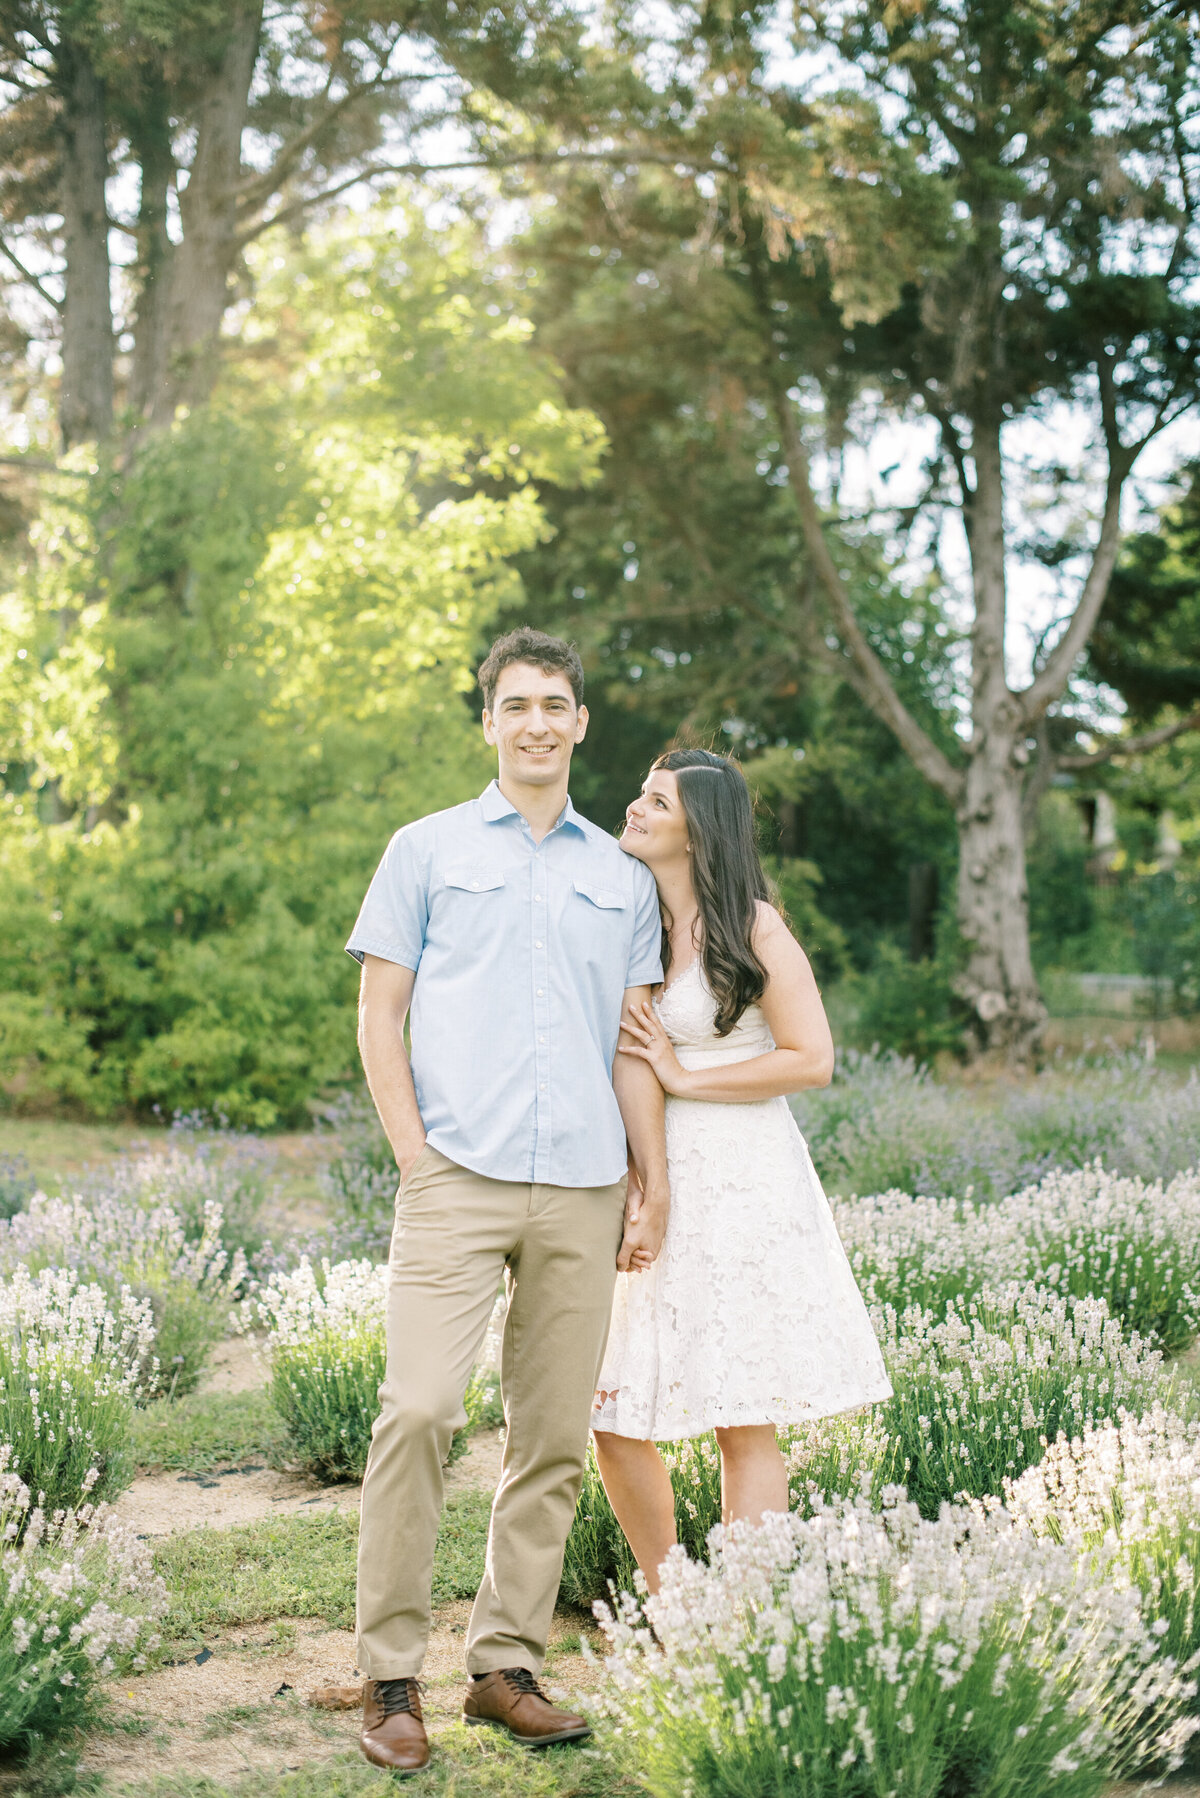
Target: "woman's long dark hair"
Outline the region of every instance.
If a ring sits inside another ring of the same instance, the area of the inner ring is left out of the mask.
[[[770,889],[756,849],[751,798],[743,773],[730,759],[702,749],[669,750],[655,761],[652,769],[673,772],[690,834],[693,883],[703,935],[700,950],[703,969],[716,1003],[715,1025],[718,1036],[728,1035],[748,1006],[761,998],[766,986],[767,973],[753,947],[752,937],[758,900],[772,901]],[[669,931],[664,923],[662,954],[665,978],[670,970]]]

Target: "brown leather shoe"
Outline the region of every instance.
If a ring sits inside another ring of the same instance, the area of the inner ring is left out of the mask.
[[[585,1718],[556,1708],[542,1691],[530,1669],[519,1667],[501,1670],[470,1682],[464,1701],[462,1721],[471,1726],[486,1725],[505,1729],[514,1739],[528,1746],[537,1747],[586,1738],[592,1731]]]
[[[415,1677],[381,1681],[367,1680],[363,1686],[363,1724],[359,1743],[367,1760],[402,1776],[414,1774],[429,1765],[430,1750],[421,1710],[419,1683]]]

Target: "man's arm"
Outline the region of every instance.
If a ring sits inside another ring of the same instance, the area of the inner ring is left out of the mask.
[[[627,1272],[636,1253],[639,1266],[648,1266],[658,1256],[665,1233],[669,1206],[664,1117],[665,1095],[651,1067],[634,1056],[617,1054],[613,1071],[613,1085],[628,1139],[632,1164],[640,1184],[641,1193],[631,1193],[626,1209],[625,1230],[617,1261],[618,1270]],[[650,997],[651,987],[646,985],[626,988],[622,1014]],[[632,1039],[622,1030],[620,1040],[628,1044]]]
[[[368,953],[363,957],[358,1016],[358,1044],[367,1082],[382,1125],[390,1143],[403,1182],[425,1143],[425,1131],[419,1111],[403,1033],[415,981],[415,970]]]

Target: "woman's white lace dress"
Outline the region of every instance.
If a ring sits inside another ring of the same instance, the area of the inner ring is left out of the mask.
[[[666,1139],[672,1203],[664,1246],[656,1263],[645,1273],[618,1275],[611,1328],[592,1416],[592,1427],[642,1439],[673,1440],[700,1434],[713,1427],[798,1422],[851,1409],[888,1397],[891,1390],[874,1333],[805,1143],[784,1098],[730,1104],[666,1097]],[[759,1056],[775,1047],[760,1006],[750,1006],[724,1039],[714,1031],[715,1002],[696,959],[654,1003],[683,1067],[706,1068]]]

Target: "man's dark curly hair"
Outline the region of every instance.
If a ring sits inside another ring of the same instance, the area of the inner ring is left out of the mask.
[[[521,626],[496,639],[478,671],[477,678],[487,711],[492,711],[496,688],[501,672],[508,666],[520,663],[536,666],[542,673],[560,672],[565,675],[571,686],[577,706],[583,705],[584,675],[581,660],[574,645],[528,626]]]

